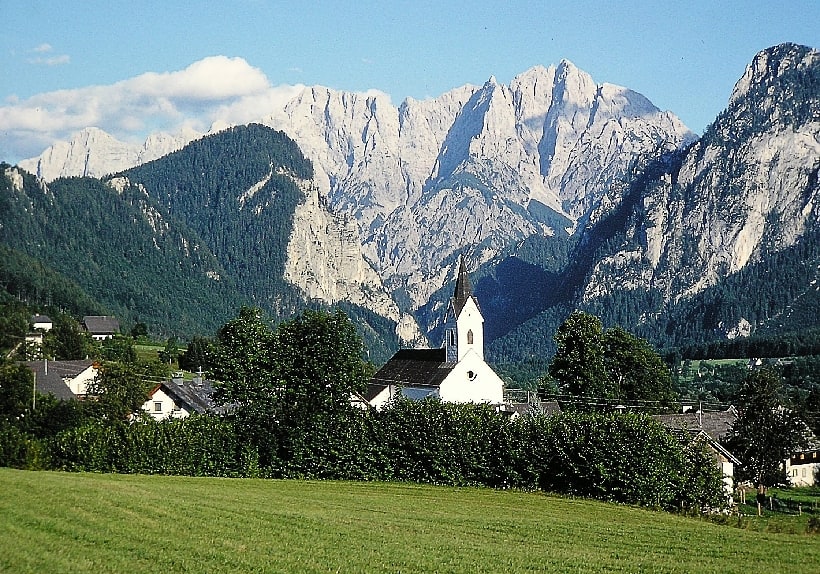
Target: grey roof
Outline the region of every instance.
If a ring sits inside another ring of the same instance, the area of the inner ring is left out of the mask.
[[[51,394],[57,398],[64,400],[77,398],[63,379],[74,378],[93,365],[93,361],[89,360],[59,361],[42,361],[31,361],[24,363],[34,374],[36,378],[35,385],[36,390],[42,394]]]
[[[454,367],[456,363],[446,362],[446,351],[443,347],[438,349],[401,349],[378,371],[374,374],[363,397],[370,401],[389,385],[395,385],[403,387],[421,387],[438,388]]]
[[[174,379],[159,384],[150,392],[151,397],[159,388],[173,399],[176,405],[191,413],[195,412],[200,414],[208,412],[221,413],[224,409],[214,403],[213,399],[214,387],[210,381],[196,377],[192,380]]]
[[[702,429],[687,429],[671,427],[667,427],[670,431],[681,443],[685,445],[695,441],[702,441],[715,451],[723,456],[728,460],[736,464],[741,464],[740,460],[723,446],[719,441]]]
[[[31,322],[32,324],[39,323],[53,323],[53,322],[47,315],[43,315],[39,314],[37,315],[33,315],[31,318]]]
[[[85,316],[83,319],[83,324],[88,332],[93,334],[106,335],[119,333],[120,329],[118,320],[112,316]]]
[[[732,406],[728,410],[716,412],[702,412],[704,413],[691,412],[669,415],[655,415],[655,418],[668,428],[674,429],[693,430],[703,430],[711,437],[720,442],[725,439],[737,419],[737,413]]]

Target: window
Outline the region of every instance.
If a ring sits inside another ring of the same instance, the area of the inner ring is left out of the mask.
[[[155,401],[154,404],[154,411],[157,412],[161,412],[162,410],[162,402],[160,401]]]
[[[456,345],[456,338],[455,331],[451,330],[449,331],[448,332],[449,339],[449,343],[452,347]]]
[[[471,345],[474,343],[474,338],[472,330],[468,330],[467,337],[467,342],[470,346]]]
[[[468,378],[471,381],[475,380],[476,376],[477,378],[477,373],[471,370],[467,372]]]

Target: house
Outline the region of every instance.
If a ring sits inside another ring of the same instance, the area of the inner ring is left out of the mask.
[[[194,413],[203,414],[207,412],[223,414],[224,408],[214,404],[212,397],[214,390],[211,382],[199,376],[195,377],[191,380],[184,380],[179,374],[169,381],[158,384],[151,391],[141,409],[157,420],[162,420],[172,418],[184,418]]]
[[[47,332],[53,328],[53,322],[48,316],[44,315],[35,315],[31,317],[30,321],[32,329],[35,330]]]
[[[503,381],[484,360],[483,337],[483,318],[477,300],[473,295],[463,256],[460,261],[454,294],[449,302],[444,322],[444,340],[442,346],[436,349],[401,349],[373,376],[363,397],[369,405],[379,409],[398,396],[418,400],[428,397],[436,397],[446,402],[503,404]]]
[[[813,486],[818,483],[818,477],[820,477],[820,448],[816,446],[808,450],[801,451],[794,454],[785,461],[785,466],[786,474],[792,486]]]
[[[114,317],[110,316],[84,316],[82,322],[85,329],[96,340],[102,340],[112,338],[121,331],[118,320]]]
[[[34,384],[35,390],[42,394],[51,394],[57,398],[65,400],[75,398],[84,398],[87,394],[87,386],[97,376],[98,366],[90,360],[53,361],[45,360],[25,362],[25,364],[34,374],[35,379]]]
[[[705,446],[712,455],[716,465],[722,472],[724,479],[724,487],[727,497],[731,500],[734,489],[734,467],[742,462],[725,448],[721,443],[728,435],[734,423],[737,419],[737,413],[733,406],[725,411],[711,412],[688,412],[680,414],[662,415],[652,416],[666,427],[684,444],[699,442]]]

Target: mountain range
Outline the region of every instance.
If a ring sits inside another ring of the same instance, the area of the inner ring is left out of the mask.
[[[304,304],[347,304],[356,309],[385,349],[400,344],[438,343],[441,317],[458,255],[467,254],[486,320],[490,358],[512,362],[550,353],[552,330],[572,308],[584,308],[643,334],[659,345],[670,346],[777,330],[816,328],[817,222],[820,158],[820,54],[809,47],[784,44],[759,52],[735,86],[727,107],[699,138],[671,113],[660,111],[643,96],[624,87],[598,83],[571,63],[529,69],[504,86],[491,77],[483,86],[463,86],[428,101],[407,100],[396,108],[386,96],[349,93],[308,86],[279,109],[259,111],[259,123],[215,133],[153,136],[142,146],[129,146],[92,127],[16,167],[5,166],[6,189],[38,193],[66,184],[65,176],[83,176],[123,197],[143,197],[142,217],[163,218],[215,258],[208,272],[246,300],[283,314]],[[94,279],[72,276],[55,255],[48,265],[85,287]],[[37,258],[37,249],[14,241],[0,230],[3,244]],[[101,297],[132,316],[142,313],[116,297]],[[164,330],[174,330],[172,317],[152,319]],[[181,261],[191,254],[176,250]]]

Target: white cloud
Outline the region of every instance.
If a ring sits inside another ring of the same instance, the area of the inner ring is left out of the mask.
[[[176,132],[183,128],[206,132],[213,123],[236,124],[259,120],[284,104],[301,88],[289,86],[272,87],[262,71],[249,65],[244,59],[215,56],[195,62],[183,70],[162,73],[150,72],[112,84],[42,93],[23,100],[13,96],[0,105],[0,159],[14,162],[37,155],[56,141],[70,139],[73,134],[86,127],[98,127],[124,141],[142,141],[150,132],[161,131]],[[41,48],[45,54],[50,46],[43,44]]]
[[[50,52],[54,49],[53,48],[50,44],[46,43],[43,43],[33,49],[32,52],[39,53],[46,53]]]
[[[66,55],[58,55],[60,56],[47,57],[43,57],[29,58],[25,61],[30,64],[37,65],[53,66],[62,65],[70,63],[70,56]]]

